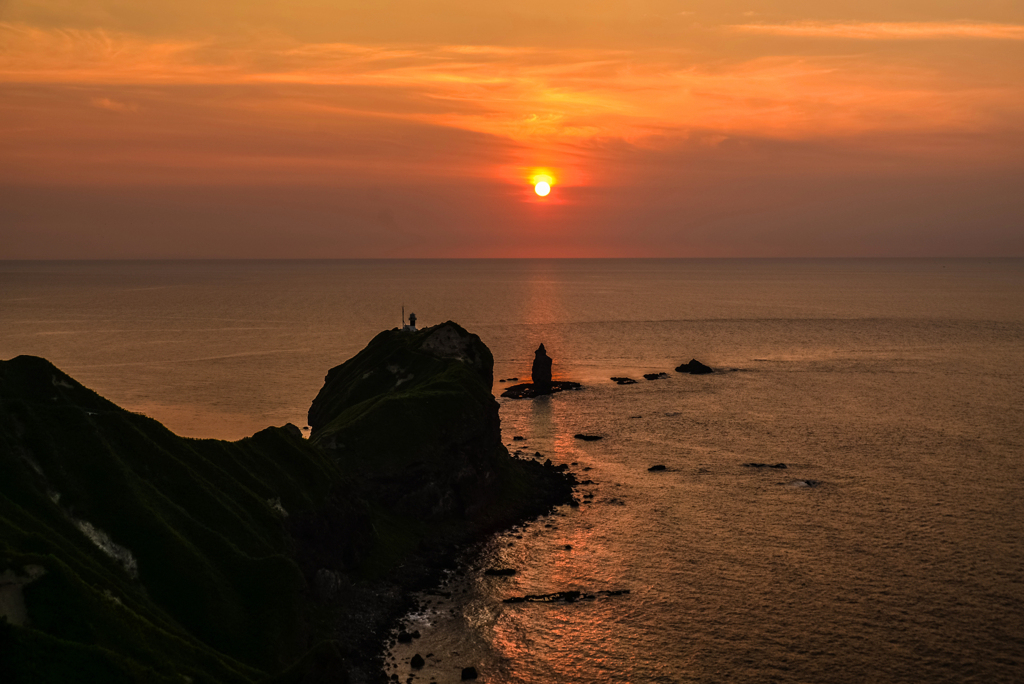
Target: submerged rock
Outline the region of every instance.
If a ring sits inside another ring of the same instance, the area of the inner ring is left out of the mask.
[[[572,590],[543,594],[508,597],[501,602],[510,604],[531,602],[548,603],[554,603],[558,602],[573,603],[580,601],[590,601],[600,597],[620,596],[631,593],[629,589],[619,589],[617,590],[603,590],[593,593],[587,593],[577,590]]]
[[[598,435],[591,435],[580,433],[576,433],[573,438],[584,441],[596,441],[602,439],[602,436]]]
[[[557,592],[546,594],[515,596],[504,599],[502,603],[544,602],[564,602],[571,603],[581,598],[582,592],[574,590]]]
[[[664,471],[668,468],[664,465],[658,464],[660,465],[653,465],[647,469],[649,472],[653,472]]]
[[[631,378],[625,377],[611,377],[610,379],[614,382],[619,385],[624,385],[637,384],[637,381]]]
[[[785,463],[778,463],[773,465],[762,463],[744,463],[743,465],[744,467],[757,468],[786,469],[787,467]]]
[[[649,381],[652,380],[665,379],[671,377],[667,373],[663,372],[655,373],[644,374],[644,378]]]
[[[810,480],[798,479],[785,484],[791,487],[800,488],[817,487],[824,483],[816,480]]]
[[[502,397],[515,399],[530,398],[547,395],[569,390],[578,390],[583,388],[580,383],[569,381],[551,381],[548,386],[546,391],[539,391],[536,385],[529,383],[520,384],[508,387],[501,395]]]

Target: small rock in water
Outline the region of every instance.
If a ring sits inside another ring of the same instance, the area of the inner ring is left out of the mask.
[[[410,661],[410,665],[412,668],[419,669],[423,668],[425,664],[425,660],[421,655],[417,653],[412,657]]]
[[[713,372],[713,369],[700,362],[695,359],[691,359],[691,361],[685,364],[682,364],[675,369],[677,372],[693,374],[708,374]]]
[[[403,630],[398,633],[397,639],[399,643],[410,643],[413,638],[412,634],[404,630]]]
[[[611,380],[619,385],[623,385],[636,384],[637,382],[636,380],[626,377],[612,377]]]
[[[778,463],[774,465],[767,464],[763,463],[744,463],[743,467],[761,468],[785,469],[787,468],[786,464],[782,463]]]
[[[513,436],[513,440],[516,441],[522,441],[526,439],[522,436],[516,435],[517,436]]]
[[[488,576],[513,576],[518,572],[514,569],[508,568],[492,568],[485,570],[484,574]]]
[[[579,433],[574,435],[574,438],[585,441],[594,441],[602,439],[602,437],[598,435],[590,435]]]
[[[513,603],[536,602],[550,603],[559,602],[573,603],[585,597],[581,591],[575,590],[570,590],[546,594],[515,596],[504,599],[502,603]]]
[[[471,666],[462,669],[461,678],[463,681],[468,680],[474,680],[478,678],[478,674],[476,668]]]
[[[595,595],[576,590],[563,591],[546,594],[518,596],[514,596],[504,599],[502,603],[513,604],[532,602],[541,603],[575,603],[579,601],[590,601],[600,597],[620,596],[631,593],[629,589],[620,589],[616,590],[606,590],[598,591]]]
[[[647,469],[650,472],[663,471],[667,470],[665,465],[657,464],[659,465],[653,465]]]
[[[669,377],[668,373],[661,372],[659,373],[654,373],[644,374],[644,378],[647,380],[651,380],[664,379]]]

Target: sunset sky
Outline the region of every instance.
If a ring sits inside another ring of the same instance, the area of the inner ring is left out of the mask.
[[[943,256],[1024,256],[1024,3],[1019,0],[636,0],[632,2],[341,0],[0,0],[0,258],[161,258]],[[538,198],[530,181],[542,173],[552,178],[551,194]]]

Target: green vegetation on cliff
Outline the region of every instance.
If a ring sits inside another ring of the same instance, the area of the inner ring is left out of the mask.
[[[269,428],[238,442],[179,438],[152,419],[123,410],[84,387],[41,358],[23,357],[0,363],[0,616],[0,681],[208,682],[299,681],[314,672],[338,667],[339,657],[358,657],[375,626],[351,595],[371,593],[388,583],[401,589],[400,566],[439,552],[569,497],[570,486],[550,469],[510,458],[501,444],[497,405],[491,394],[492,355],[478,338],[449,323],[416,333],[386,330],[350,361],[332,370],[309,413],[314,435],[307,442],[296,427]]]

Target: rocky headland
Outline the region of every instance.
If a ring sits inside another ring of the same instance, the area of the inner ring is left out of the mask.
[[[430,585],[459,550],[492,532],[572,500],[573,476],[550,465],[510,457],[501,441],[498,405],[491,393],[493,358],[479,338],[451,322],[416,332],[393,330],[380,333],[358,355],[330,371],[309,412],[310,440],[296,426],[269,428],[237,442],[180,438],[152,419],[123,410],[75,381],[44,359],[22,356],[0,364],[0,682],[267,682],[374,681],[382,676],[374,661],[384,633],[405,608],[409,591]]]

